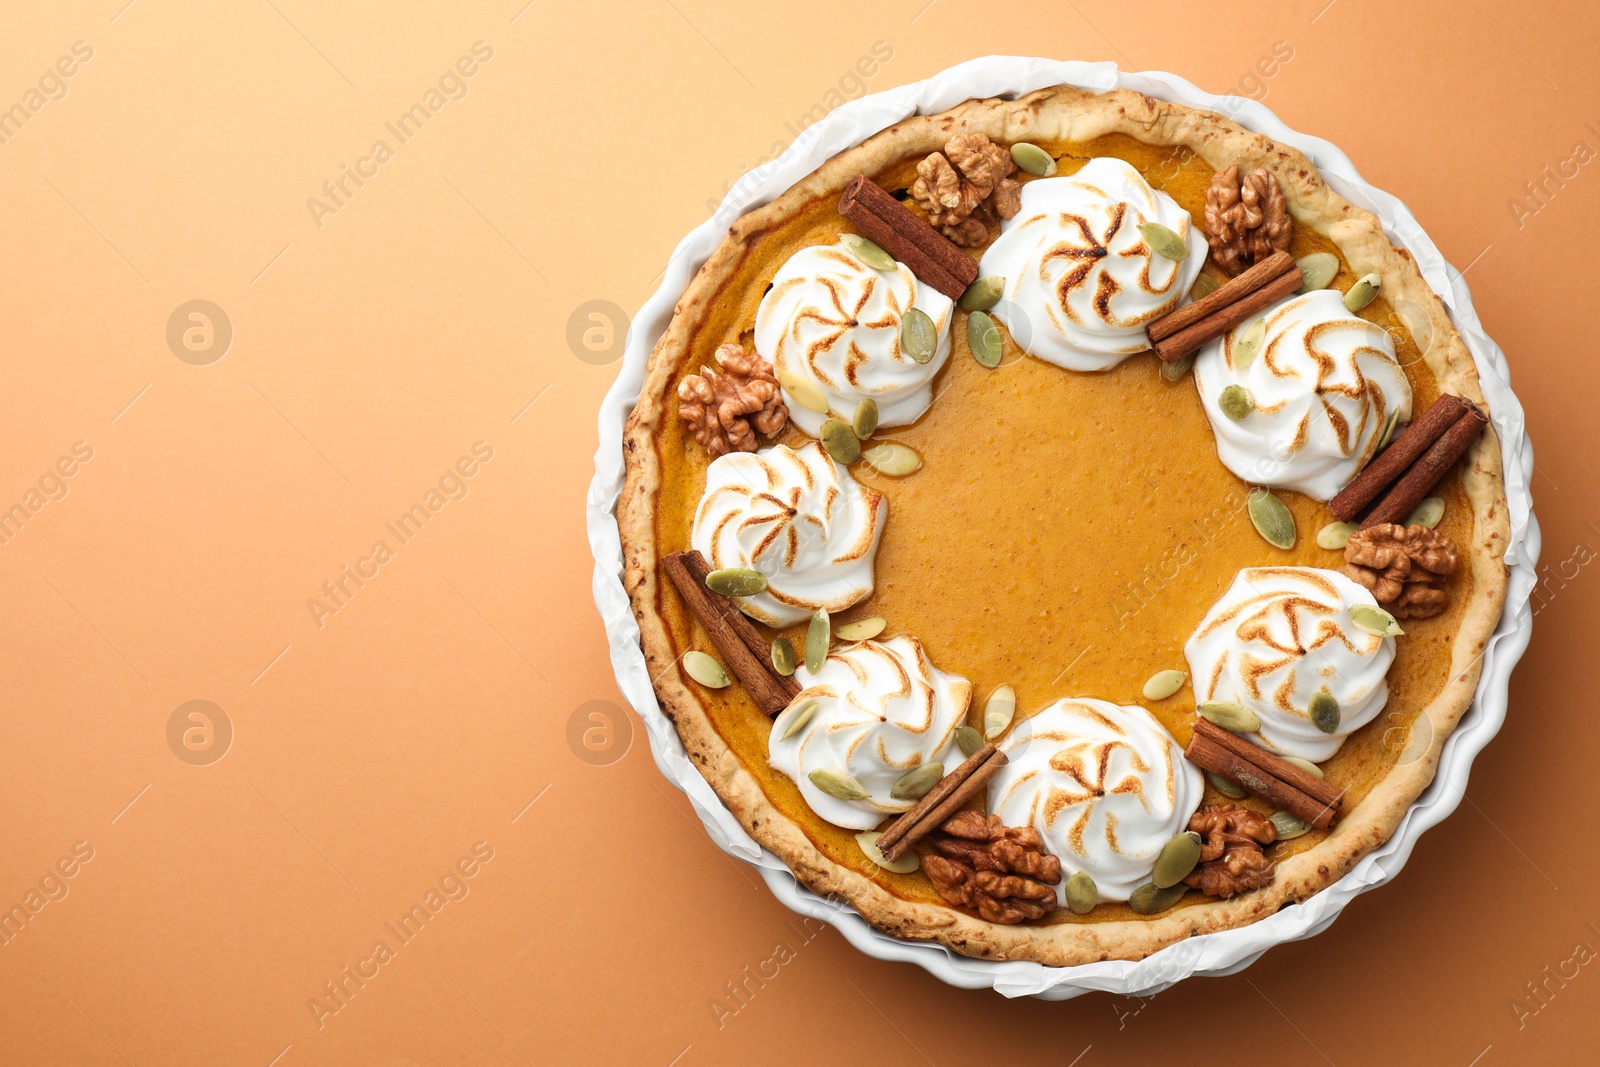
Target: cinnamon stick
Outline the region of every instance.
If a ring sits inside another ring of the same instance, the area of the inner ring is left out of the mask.
[[[1277,301],[1295,292],[1303,282],[1302,275],[1291,257],[1288,271],[1280,274],[1203,318],[1153,344],[1154,351],[1165,362],[1170,363],[1193,353],[1208,342],[1220,336]]]
[[[892,846],[930,809],[942,801],[995,753],[997,747],[991,743],[985,743],[961,764],[946,775],[910,809],[901,816],[880,836],[878,843],[880,850]]]
[[[1483,431],[1487,424],[1486,416],[1470,405],[1459,419],[1407,470],[1360,525],[1363,530],[1379,523],[1403,523],[1427,494],[1437,485]]]
[[[1269,282],[1286,273],[1297,262],[1286,252],[1279,251],[1262,260],[1200,299],[1188,304],[1150,324],[1146,331],[1152,342],[1160,341],[1190,326],[1243,297],[1259,289]]]
[[[1195,731],[1259,766],[1298,789],[1328,804],[1336,806],[1341,802],[1344,790],[1290,763],[1278,755],[1252,742],[1205,719],[1197,719]]]
[[[1197,766],[1218,774],[1320,829],[1329,829],[1338,817],[1345,791],[1302,770],[1263,748],[1204,719],[1198,719],[1184,757]]]
[[[919,840],[940,827],[948,819],[966,805],[1009,760],[1004,754],[989,743],[943,779],[910,810],[901,816],[878,840],[878,846],[887,860],[894,862]]]
[[[1423,414],[1414,421],[1329,502],[1329,509],[1340,521],[1350,521],[1406,471],[1414,462],[1472,407],[1464,398],[1451,394],[1441,394]]]
[[[770,666],[770,648],[732,600],[707,588],[703,579],[710,569],[701,553],[692,551],[669,554],[661,559],[661,565],[695,617],[706,631],[734,675],[765,714],[775,716],[784,710],[801,690],[795,678],[779,675]]]
[[[919,279],[953,300],[958,300],[978,275],[979,263],[863,174],[851,180],[841,195],[837,211],[865,236],[879,245],[898,260],[906,264]]]
[[[770,664],[771,644],[762,636],[742,613],[737,611],[737,607],[731,599],[722,597],[737,614],[737,620],[732,623],[733,630],[755,657],[764,664]],[[683,566],[698,584],[710,597],[721,597],[705,586],[705,580],[712,570],[708,562],[699,551],[692,551],[681,554]],[[795,692],[800,689],[795,682]]]

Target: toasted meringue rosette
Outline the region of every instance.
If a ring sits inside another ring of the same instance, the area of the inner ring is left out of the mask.
[[[818,388],[830,408],[827,414],[813,411],[784,390],[792,422],[814,438],[829,413],[848,422],[862,400],[871,398],[878,406],[878,426],[891,427],[914,423],[932,404],[934,379],[949,356],[952,300],[919,280],[906,264],[896,263],[893,272],[874,269],[843,243],[800,248],[778,270],[756,313],[754,336],[757,352],[772,364],[781,383],[790,375]],[[913,307],[927,314],[936,328],[936,348],[929,362],[919,363],[901,348],[901,321]]]
[[[1259,717],[1260,729],[1246,736],[1273,752],[1319,762],[1334,756],[1350,733],[1376,718],[1388,700],[1387,672],[1395,654],[1395,639],[1366,632],[1352,621],[1351,608],[1377,605],[1369,591],[1337,571],[1302,567],[1270,567],[1243,569],[1186,643],[1184,652],[1190,666],[1197,705],[1215,701],[1239,704]],[[1318,727],[1312,714],[1312,702],[1324,693],[1338,708],[1337,724],[1331,732]]]
[[[1204,265],[1209,246],[1184,209],[1164,193],[1154,190],[1128,162],[1103,156],[1089,161],[1073,175],[1035,180],[1023,185],[1021,212],[1002,224],[1002,232],[981,258],[980,277],[1004,277],[1004,296],[991,314],[1005,324],[1014,341],[1028,354],[1074,371],[1103,371],[1150,347],[1145,330],[1150,323],[1180,307]],[[1148,224],[1164,226],[1185,242],[1190,253],[1179,262],[1158,254],[1139,227]]]
[[[1396,361],[1392,338],[1383,328],[1348,311],[1336,290],[1318,290],[1287,298],[1207,344],[1195,359],[1193,376],[1223,464],[1241,478],[1254,484],[1292,489],[1327,502],[1377,454],[1386,427],[1402,428],[1411,416],[1412,395],[1405,373]],[[1222,391],[1236,385],[1246,390],[1250,406],[1242,419],[1231,418],[1222,408]]]
[[[860,831],[876,827],[887,816],[909,811],[918,797],[894,797],[895,785],[912,772],[938,762],[949,772],[964,758],[955,744],[955,731],[965,720],[972,687],[967,679],[936,669],[915,637],[901,635],[884,641],[870,640],[835,647],[815,674],[801,666],[794,673],[802,688],[785,712],[775,718],[769,741],[769,763],[796,783],[805,801],[818,816],[835,825]],[[864,795],[859,799],[844,799],[819,788],[813,777],[816,773],[855,783]],[[797,731],[784,738],[797,713],[814,700],[816,706]]]
[[[1126,901],[1136,888],[1148,881],[1159,852],[1174,835],[1184,830],[1203,797],[1202,772],[1185,760],[1175,740],[1145,708],[1120,706],[1096,698],[1061,699],[1021,723],[999,746],[1010,760],[989,783],[988,806],[1008,826],[1031,826],[1039,832],[1047,849],[1062,861],[1062,884],[1057,887],[1059,901],[1065,906],[1065,881],[1081,870],[1093,878],[1101,901]]]
[[[712,570],[739,568],[757,570],[767,578],[767,587],[762,593],[737,599],[743,613],[774,628],[791,625],[819,611],[841,612],[871,594],[874,583],[874,560],[889,506],[881,493],[860,484],[815,441],[794,450],[782,444],[751,453],[739,452],[723,455],[707,466],[705,491],[696,511],[690,545],[704,556]]]

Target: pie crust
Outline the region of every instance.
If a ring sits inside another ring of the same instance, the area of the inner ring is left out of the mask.
[[[640,628],[642,647],[657,694],[698,769],[755,841],[781,858],[812,892],[845,900],[876,928],[900,939],[938,942],[966,956],[1067,966],[1103,960],[1136,960],[1194,935],[1250,924],[1329,886],[1392,834],[1411,804],[1433,779],[1445,741],[1472,701],[1483,653],[1500,616],[1506,588],[1505,547],[1509,534],[1498,441],[1491,427],[1467,453],[1460,478],[1473,518],[1471,542],[1459,548],[1471,567],[1472,590],[1451,650],[1449,674],[1439,694],[1417,714],[1431,726],[1430,747],[1407,764],[1394,766],[1320,843],[1281,862],[1272,886],[1229,900],[1207,900],[1145,920],[1005,926],[942,905],[906,900],[829,858],[766,795],[714,727],[705,709],[673,669],[674,645],[657,608],[656,506],[663,478],[653,436],[661,419],[676,417],[669,385],[711,303],[745,256],[753,238],[816,198],[836,194],[858,173],[873,175],[901,161],[938,150],[955,133],[980,133],[1003,145],[1019,141],[1087,141],[1113,133],[1158,146],[1185,146],[1218,170],[1235,163],[1243,172],[1264,166],[1275,174],[1287,195],[1295,222],[1328,237],[1355,273],[1378,272],[1391,300],[1407,300],[1426,316],[1433,340],[1424,356],[1440,387],[1486,407],[1472,358],[1410,256],[1387,240],[1376,217],[1339,197],[1303,154],[1219,116],[1125,90],[1097,93],[1057,86],[1014,100],[973,100],[938,115],[907,118],[831,159],[778,199],[741,217],[691,282],[649,361],[646,380],[624,436],[627,479],[616,511],[624,554],[624,581]]]

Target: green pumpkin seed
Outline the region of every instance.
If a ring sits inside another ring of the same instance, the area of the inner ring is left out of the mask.
[[[1099,903],[1099,891],[1093,879],[1086,871],[1077,871],[1067,881],[1064,888],[1066,903],[1069,909],[1075,913],[1081,915],[1089,913]]]
[[[1225,701],[1209,701],[1199,704],[1197,711],[1204,718],[1218,726],[1236,733],[1244,734],[1253,733],[1259,730],[1261,725],[1259,717],[1254,711],[1237,703]]]
[[[984,714],[984,735],[987,740],[994,740],[1008,728],[1014,717],[1016,706],[1015,690],[1010,685],[1002,685],[991,694],[986,703]]]
[[[1395,432],[1401,411],[1397,408],[1388,415],[1379,437],[1377,445],[1374,451],[1374,456],[1388,446]]]
[[[731,683],[731,679],[722,665],[715,658],[697,650],[692,650],[684,654],[682,662],[685,670],[691,678],[703,686],[714,689],[726,688]]]
[[[809,380],[787,371],[780,371],[777,376],[782,388],[794,402],[807,409],[822,414],[827,414],[829,410],[828,401],[818,386]]]
[[[792,643],[788,638],[780,636],[773,640],[771,648],[771,661],[774,668],[780,675],[787,677],[793,675],[797,662],[795,649]]]
[[[1168,910],[1179,902],[1188,888],[1181,883],[1167,888],[1161,888],[1150,882],[1140,886],[1133,891],[1128,902],[1130,909],[1139,914],[1152,915]]]
[[[785,741],[803,728],[813,717],[819,705],[818,700],[807,700],[792,709],[787,715],[787,719],[779,732],[778,741]]]
[[[959,302],[961,309],[968,312],[988,310],[998,303],[1004,293],[1005,277],[992,275],[978,278],[965,290]]]
[[[928,364],[937,352],[938,330],[931,317],[920,309],[914,307],[907,310],[901,318],[899,348],[917,364]]]
[[[1257,318],[1244,328],[1234,343],[1231,355],[1233,368],[1237,371],[1242,371],[1247,368],[1257,355],[1265,339],[1266,325],[1264,318]]]
[[[1369,634],[1382,637],[1400,636],[1405,633],[1393,615],[1381,608],[1372,605],[1358,604],[1350,609],[1351,622],[1358,628]]]
[[[967,322],[967,336],[969,347],[975,359],[983,366],[991,369],[999,365],[1003,354],[1003,348],[1000,333],[993,319],[983,311],[970,313]]]
[[[890,798],[902,800],[916,800],[927,794],[944,776],[943,763],[935,761],[920,766],[900,777],[890,789]]]
[[[1378,294],[1381,283],[1381,276],[1373,272],[1359,279],[1344,296],[1344,306],[1352,313],[1359,312],[1371,303]]]
[[[1444,499],[1439,497],[1428,497],[1422,500],[1406,521],[1406,526],[1421,525],[1431,529],[1436,527],[1443,517],[1446,506]]]
[[[1187,673],[1170,669],[1158,672],[1145,683],[1142,693],[1145,699],[1155,701],[1167,699],[1181,689],[1187,679]]]
[[[1188,258],[1189,249],[1183,237],[1169,227],[1155,222],[1146,222],[1138,226],[1138,230],[1155,253],[1171,261],[1181,262]]]
[[[1293,514],[1285,503],[1269,491],[1258,489],[1251,492],[1247,501],[1247,510],[1252,523],[1260,535],[1270,544],[1281,549],[1293,548],[1296,538],[1296,528]]]
[[[868,617],[840,625],[835,631],[835,635],[840,641],[855,642],[869,640],[881,634],[886,627],[886,620],[880,617]]]
[[[1358,528],[1355,524],[1337,521],[1329,523],[1320,529],[1316,537],[1316,541],[1319,547],[1332,551],[1343,550],[1350,537]]]
[[[1342,721],[1342,714],[1337,701],[1330,693],[1323,691],[1313,695],[1308,708],[1308,716],[1313,725],[1323,733],[1331,735],[1337,731]]]
[[[1222,391],[1218,399],[1218,406],[1224,415],[1234,421],[1240,421],[1247,417],[1254,409],[1253,397],[1243,385],[1231,384]]]
[[[818,610],[809,622],[804,650],[804,662],[808,673],[815,674],[820,670],[827,657],[830,643],[831,631],[828,613],[824,610]]]
[[[1337,255],[1326,252],[1318,252],[1299,258],[1297,262],[1302,274],[1302,285],[1297,292],[1302,293],[1328,288],[1338,273],[1340,265]]]
[[[1300,757],[1290,756],[1283,756],[1284,761],[1319,779],[1325,778],[1325,772],[1319,767],[1310,761]]]
[[[1303,835],[1309,831],[1310,827],[1304,820],[1286,811],[1279,811],[1272,813],[1268,819],[1274,826],[1277,832],[1277,841],[1283,841],[1290,840]]]
[[[1036,176],[1046,177],[1054,175],[1057,170],[1056,160],[1042,148],[1029,142],[1018,142],[1011,147],[1010,154],[1016,165],[1026,172]]]
[[[808,778],[814,786],[826,794],[840,800],[850,801],[866,799],[869,795],[861,786],[858,781],[849,775],[822,769],[811,771]]]
[[[882,834],[878,831],[865,831],[854,836],[863,853],[877,866],[897,874],[909,874],[914,872],[920,867],[920,857],[914,850],[908,849],[895,861],[888,861],[876,844]]]
[[[957,745],[963,755],[970,757],[982,747],[984,743],[983,738],[975,728],[967,725],[963,725],[956,728],[954,732],[954,738]]]
[[[1239,799],[1246,796],[1246,791],[1231,781],[1214,772],[1207,771],[1205,774],[1207,779],[1214,788],[1223,795],[1232,799]]]
[[[847,466],[860,458],[861,450],[860,440],[848,423],[836,418],[825,419],[818,433],[823,447],[834,460]]]
[[[1222,283],[1211,273],[1207,272],[1199,275],[1189,291],[1189,298],[1191,302],[1199,300],[1220,288]]]
[[[1159,361],[1160,365],[1160,373],[1162,378],[1170,382],[1176,382],[1182,380],[1188,373],[1194,364],[1195,356],[1191,354],[1170,362]]]
[[[1176,835],[1167,842],[1158,856],[1152,871],[1152,882],[1157,888],[1166,889],[1176,885],[1191,873],[1200,860],[1202,844],[1200,835],[1191,830]]]
[[[872,398],[868,397],[861,400],[856,409],[851,422],[851,427],[859,441],[864,440],[871,437],[877,428],[879,415],[878,406]]]
[[[875,470],[889,476],[902,477],[910,474],[921,468],[922,458],[918,452],[907,445],[891,442],[873,446],[863,452],[862,459]]]
[[[769,584],[766,576],[755,570],[744,568],[725,568],[709,572],[705,579],[707,588],[722,595],[730,597],[747,597],[756,595],[764,591]]]
[[[898,264],[894,257],[873,241],[858,234],[849,233],[841,235],[840,242],[854,255],[875,270],[890,272],[898,270]]]

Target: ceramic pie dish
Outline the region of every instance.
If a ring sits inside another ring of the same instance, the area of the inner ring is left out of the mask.
[[[814,912],[826,893],[828,918],[870,952],[917,960],[952,981],[1060,997],[1088,987],[1148,991],[1193,971],[1217,973],[1329,921],[1348,897],[1388,876],[1416,833],[1460,799],[1439,789],[1503,716],[1503,682],[1526,637],[1526,571],[1538,538],[1527,506],[1521,414],[1459,285],[1399,205],[1360,184],[1345,160],[1248,105],[1206,97],[1178,80],[1073,64],[991,59],[843,108],[770,169],[735,186],[731,203],[773,202],[711,221],[681,246],[657,300],[640,315],[607,420],[638,398],[622,445],[605,419],[591,518],[600,602],[623,686],[644,718],[662,769],[687,789],[719,842],[758,864],[786,902]],[[764,716],[741,686],[721,687],[693,657],[724,651],[661,575],[661,557],[690,548],[761,586],[726,589],[767,638],[803,640],[806,618],[828,612],[820,648]],[[964,798],[1036,855],[1001,873],[1037,877],[1025,892],[970,892],[999,838],[977,860],[947,821],[909,851],[923,871],[884,869],[854,833],[887,830],[976,745],[986,731],[1010,762]],[[1433,419],[1440,394],[1487,414],[1492,426],[1425,498],[1402,499],[1399,525],[1361,532],[1342,555],[1327,539],[1328,499]],[[909,249],[886,263],[834,209],[856,174],[913,203],[970,252],[995,299],[929,284],[940,268]],[[760,420],[742,443],[696,441],[673,408],[686,378],[730,343],[769,364],[786,425]],[[1203,299],[1245,304],[1240,278],[1287,255],[1299,260],[1293,282],[1210,333],[1187,375],[1150,355],[1161,319]],[[1198,754],[1196,709],[1248,758],[1274,751],[1338,787],[1337,811],[1307,832],[1289,809],[1328,788],[1285,769],[1268,785]],[[1203,231],[1205,197],[1233,174],[1270,174],[1288,206],[1248,241]],[[990,144],[1032,165],[1006,203],[941,216],[936,185]],[[1354,546],[1386,529],[1452,548],[1462,564],[1389,589]],[[1253,810],[1252,880],[1201,822]],[[914,306],[927,314],[926,351],[909,360],[901,326]],[[884,440],[924,459],[915,473],[870,459]],[[747,544],[737,531],[786,522],[800,530]],[[1321,256],[1339,269],[1315,285],[1306,268]],[[854,413],[861,442],[840,441],[839,426]],[[1213,854],[1174,870],[1187,844]],[[674,733],[640,682],[653,681]],[[859,423],[864,396],[881,417]],[[619,615],[619,578],[633,603]],[[778,499],[776,518],[751,503]]]

